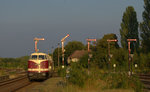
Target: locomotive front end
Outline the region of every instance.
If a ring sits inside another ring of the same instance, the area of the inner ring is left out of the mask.
[[[33,53],[33,55],[32,53],[28,62],[28,76],[29,80],[36,79],[47,79],[49,77],[50,67],[49,69],[50,61],[48,55],[43,53]]]

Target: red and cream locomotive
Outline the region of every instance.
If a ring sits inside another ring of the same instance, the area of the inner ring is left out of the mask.
[[[53,70],[53,62],[50,56],[44,53],[32,53],[28,62],[28,76],[29,80],[36,79],[46,79],[50,76],[52,76]]]
[[[52,66],[54,66],[52,58],[48,54],[44,53],[42,53],[38,52],[37,46],[37,42],[40,40],[44,40],[44,38],[36,38],[34,39],[35,43],[35,53],[32,53],[29,60],[28,61],[28,76],[29,80],[38,79],[46,79],[51,76],[52,76],[53,71],[54,67]]]

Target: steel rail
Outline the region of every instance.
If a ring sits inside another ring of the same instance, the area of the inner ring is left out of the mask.
[[[24,76],[20,76],[16,78],[11,79],[1,82],[0,83],[0,92],[14,92],[22,88],[31,84],[33,83],[29,81],[27,77],[27,75],[22,75]]]
[[[23,75],[25,76],[20,76],[16,78],[10,79],[0,82],[0,86],[6,85],[17,81],[22,80],[28,77],[26,76],[28,75]]]
[[[150,89],[150,74],[140,74],[138,75],[141,82],[143,83],[144,89],[149,91]]]

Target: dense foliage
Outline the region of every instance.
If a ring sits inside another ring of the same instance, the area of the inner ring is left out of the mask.
[[[121,43],[122,47],[127,49],[128,47],[127,39],[137,39],[137,42],[132,42],[131,47],[132,51],[134,51],[134,49],[139,47],[139,43],[138,30],[138,25],[136,13],[133,7],[131,6],[130,6],[126,8],[126,10],[123,15],[121,26],[120,32],[121,38]]]
[[[143,15],[143,21],[140,25],[141,32],[142,44],[141,43],[142,47],[142,51],[147,53],[150,52],[150,0],[144,0],[144,5],[145,3],[144,8],[145,10],[144,11],[142,17]]]
[[[114,34],[107,34],[106,36],[105,34],[103,38],[98,40],[96,44],[95,48],[93,48],[93,53],[92,51],[93,57],[93,61],[98,64],[100,68],[104,68],[105,67],[106,68],[108,64],[108,56],[109,58],[108,53],[108,44],[107,39],[117,39],[117,36]],[[119,46],[117,42],[111,42],[110,45],[110,52],[112,55],[112,49],[116,49],[120,47]]]
[[[27,69],[27,62],[29,58],[29,56],[23,56],[25,57],[15,58],[0,58],[0,67],[3,68],[16,68]]]
[[[81,87],[83,87],[86,81],[88,76],[87,77],[87,73],[86,69],[85,69],[78,63],[72,63],[71,66],[70,75],[69,82],[70,82]]]
[[[102,74],[100,75],[101,79],[105,81],[107,84],[105,87],[106,88],[112,89],[116,88],[129,89],[134,89],[135,91],[136,92],[142,92],[143,85],[141,83],[138,77],[134,76],[130,77],[125,73],[105,73],[107,74]]]
[[[53,53],[53,59],[55,66],[58,66],[58,63],[59,63],[60,66],[62,63],[62,49],[60,48],[56,48]],[[58,61],[59,61],[60,62],[58,62]]]

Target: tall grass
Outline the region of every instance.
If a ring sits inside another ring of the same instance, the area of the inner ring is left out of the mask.
[[[137,92],[142,92],[143,86],[138,77],[134,76],[135,75],[131,76],[128,76],[127,73],[105,73],[107,74],[102,74],[101,77],[101,79],[105,81],[107,84],[105,87],[105,89],[116,89],[120,88],[125,89],[133,89]]]

